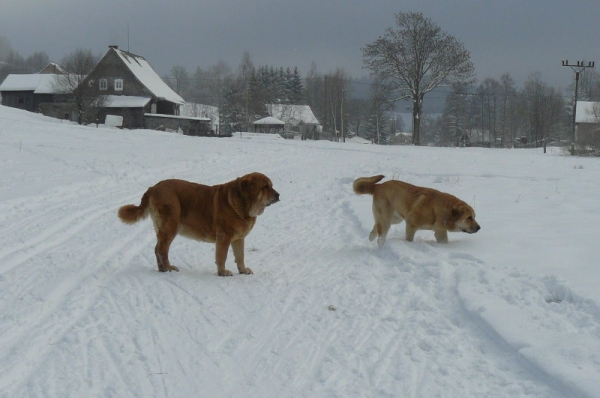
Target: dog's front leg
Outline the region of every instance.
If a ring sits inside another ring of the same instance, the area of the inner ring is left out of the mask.
[[[406,240],[409,242],[413,242],[415,234],[417,230],[414,226],[412,226],[407,220],[406,225],[406,230],[405,228],[406,234]]]
[[[434,232],[435,237],[437,242],[440,243],[448,243],[448,238],[447,231],[446,231],[439,230]]]
[[[237,266],[240,274],[253,274],[253,271],[249,268],[245,267],[244,258],[244,239],[240,239],[231,243],[231,244]]]
[[[225,265],[229,248],[231,243],[230,239],[223,233],[218,233],[216,241],[216,263],[218,270],[218,276],[233,276],[232,272],[226,269]]]

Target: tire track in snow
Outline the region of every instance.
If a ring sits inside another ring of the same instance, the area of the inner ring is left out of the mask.
[[[109,231],[115,227],[109,222],[102,222],[106,218],[116,220],[115,212],[116,208],[108,210],[105,205],[89,206],[95,202],[103,200],[97,197],[89,201],[78,199],[74,201],[85,208],[74,213],[67,219],[53,216],[53,212],[43,213],[31,218],[31,224],[25,219],[18,228],[26,230],[30,224],[33,231],[38,228],[35,224],[49,224],[51,228],[33,235],[31,239],[10,251],[5,252],[2,258],[11,265],[9,269],[4,269],[6,274],[29,260],[39,258],[45,251],[49,251],[58,261],[61,257],[71,255],[66,247],[84,247],[88,256],[81,259],[82,263],[92,262],[102,268],[91,267],[84,272],[79,270],[73,276],[57,275],[57,272],[46,272],[58,281],[56,285],[48,294],[39,295],[44,307],[35,318],[22,318],[20,322],[28,324],[28,331],[7,341],[7,347],[31,347],[30,349],[20,348],[18,357],[27,363],[27,371],[17,366],[16,354],[5,363],[13,365],[8,367],[5,376],[0,379],[0,386],[5,383],[1,380],[22,379],[20,384],[11,386],[12,391],[22,390],[27,385],[35,384],[35,373],[54,368],[56,349],[63,349],[74,355],[67,347],[71,345],[80,346],[83,342],[66,337],[69,332],[89,323],[96,324],[89,316],[90,308],[96,304],[99,296],[107,294],[105,285],[110,285],[112,281],[110,263],[124,264],[141,250],[151,252],[154,238],[149,225],[142,226],[133,234],[130,226],[126,233],[128,237],[110,247],[102,247],[103,242],[113,240],[105,238],[94,244],[93,229]],[[112,350],[95,341],[94,352],[104,352],[103,357],[110,359],[107,363],[115,363],[115,369],[106,369],[106,372],[118,374],[119,358]],[[158,345],[157,340],[165,338],[160,330],[152,331],[154,345]],[[23,285],[23,291],[30,291],[27,286],[38,285],[32,281]],[[56,205],[57,213],[68,214],[60,205]],[[125,381],[121,379],[117,384],[122,384],[123,391],[128,388]],[[136,309],[125,305],[128,313],[134,313]],[[48,336],[53,336],[50,344],[43,339]],[[40,337],[38,333],[40,327],[45,329]],[[45,380],[52,380],[56,377],[46,377]],[[81,385],[86,384],[82,376]],[[120,251],[127,252],[119,256]],[[148,238],[140,239],[145,234]],[[112,191],[111,198],[116,195]],[[22,253],[28,249],[27,255]],[[84,297],[80,303],[75,303]]]
[[[115,192],[110,190],[110,193],[89,198],[82,198],[74,191],[69,196],[58,198],[37,198],[33,203],[19,206],[18,213],[6,222],[11,225],[0,238],[5,243],[4,248],[0,250],[0,275],[8,273],[33,257],[45,252],[51,252],[51,249],[80,234],[100,219],[107,216],[111,210],[115,217],[118,206],[106,205],[112,202]],[[28,237],[26,241],[15,242],[15,239],[19,239],[24,235]],[[49,206],[49,201],[59,201]],[[22,213],[32,214],[27,216]],[[65,212],[68,216],[64,216]]]
[[[551,386],[552,390],[563,396],[586,397],[594,397],[600,384],[595,376],[600,370],[596,355],[600,347],[596,342],[600,323],[598,307],[594,302],[577,296],[553,277],[538,278],[516,269],[511,273],[500,272],[467,254],[460,254],[450,257],[450,261],[466,263],[464,268],[460,270],[460,282],[457,286],[457,293],[464,311],[493,336],[507,352],[513,352],[523,366]],[[574,362],[571,366],[590,369],[590,373],[576,374],[556,370],[552,363],[565,360]],[[511,322],[499,322],[506,317],[505,313],[510,315]],[[548,341],[552,341],[551,346],[546,345]],[[565,357],[564,352],[570,352]]]
[[[98,269],[82,271],[68,282],[61,284],[44,302],[43,312],[35,315],[35,319],[24,320],[28,327],[20,327],[17,336],[3,336],[9,338],[9,346],[14,353],[5,357],[4,370],[0,379],[0,389],[8,391],[8,386],[1,387],[4,382],[13,378],[22,380],[21,386],[10,384],[10,388],[15,391],[27,384],[35,384],[40,373],[52,371],[57,372],[49,377],[44,377],[40,380],[59,380],[61,372],[67,369],[71,372],[80,372],[84,367],[74,367],[71,361],[58,365],[66,357],[80,358],[81,354],[79,348],[87,342],[77,340],[77,330],[93,328],[101,322],[90,323],[89,314],[91,308],[96,305],[100,296],[104,295],[107,287],[111,285],[111,279],[115,278],[115,270],[105,261],[113,258],[111,253],[104,258],[96,251],[94,259],[103,265]],[[126,254],[120,258],[125,261],[136,256],[135,246],[140,250],[148,243],[142,239],[136,245],[134,233],[131,240],[125,240],[109,248],[109,252],[123,250]],[[114,361],[115,369],[104,369],[105,373],[119,374],[119,363]],[[121,391],[127,390],[127,385],[123,384]],[[39,386],[44,391],[45,385]],[[26,364],[25,368],[20,364]]]
[[[15,391],[36,379],[36,372],[48,362],[52,363],[56,354],[64,347],[67,333],[85,317],[90,307],[101,293],[115,271],[110,264],[113,259],[126,261],[149,243],[139,235],[149,232],[129,233],[127,238],[117,241],[110,248],[103,245],[111,239],[96,239],[97,230],[101,235],[109,233],[114,227],[116,217],[113,209],[106,205],[90,206],[84,202],[86,209],[74,212],[72,216],[54,225],[50,231],[46,230],[23,244],[21,249],[31,248],[29,253],[19,256],[19,249],[12,250],[8,256],[9,272],[28,260],[40,257],[32,266],[19,272],[13,279],[14,272],[8,275],[4,269],[3,282],[10,282],[18,276],[20,283],[11,285],[11,297],[21,297],[20,303],[14,303],[5,298],[2,310],[6,319],[13,319],[16,328],[13,334],[10,325],[2,330],[4,358],[0,388],[4,391]],[[80,252],[72,253],[72,247],[86,247],[78,269],[64,269],[63,264],[62,258],[74,255],[79,256]],[[53,214],[39,212],[43,216],[34,218],[41,223],[52,223],[56,220]],[[43,287],[45,291],[37,292],[31,286]],[[49,263],[42,258],[51,258],[55,259]],[[42,255],[52,247],[51,254]],[[10,380],[22,380],[18,385]],[[90,225],[97,225],[98,229],[90,228]],[[25,292],[35,292],[25,297]],[[50,287],[49,281],[55,282]],[[125,254],[117,256],[121,251]]]
[[[478,379],[482,384],[491,382],[497,385],[480,385],[482,394],[497,390],[500,397],[512,387],[505,382],[515,377],[502,377],[504,372],[528,373],[530,382],[523,382],[531,390],[545,396],[559,396],[550,392],[554,387],[522,365],[517,356],[484,332],[462,308],[457,292],[456,268],[461,266],[461,262],[450,261],[453,245],[439,245],[427,240],[426,231],[414,244],[391,239],[384,249],[376,250],[366,238],[371,225],[361,226],[365,217],[354,212],[355,205],[364,206],[370,215],[370,204],[354,202],[350,199],[329,219],[340,220],[338,235],[352,244],[355,240],[349,234],[359,235],[364,242],[357,248],[348,247],[344,258],[340,252],[331,256],[355,266],[354,272],[337,280],[338,290],[332,290],[337,299],[335,315],[343,318],[331,333],[337,333],[337,337],[314,371],[325,374],[321,385],[326,393],[348,390],[348,372],[353,374],[352,379],[367,380],[379,396],[396,396],[398,390],[413,391],[414,396],[427,396],[431,385],[447,385],[450,396],[456,379],[465,377],[477,385]],[[454,365],[453,357],[457,355],[474,359]],[[491,359],[482,353],[482,349],[495,352]],[[337,353],[356,352],[349,359]],[[429,359],[442,357],[447,360],[434,362]],[[396,336],[386,340],[381,340],[381,336]],[[357,382],[356,389],[364,384]],[[445,350],[451,351],[444,357]]]

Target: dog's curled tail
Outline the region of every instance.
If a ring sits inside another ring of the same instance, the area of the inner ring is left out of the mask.
[[[366,177],[362,177],[355,180],[353,184],[353,189],[356,194],[368,194],[373,195],[375,189],[375,185],[385,177],[382,175],[376,175],[378,176]]]
[[[142,197],[140,205],[136,206],[132,204],[129,204],[121,207],[118,211],[118,216],[121,220],[123,222],[127,224],[133,224],[142,219],[148,216],[149,208],[149,195],[148,190]]]

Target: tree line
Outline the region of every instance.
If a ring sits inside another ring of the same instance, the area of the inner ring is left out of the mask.
[[[389,99],[389,90],[383,85],[363,77],[360,82],[348,75],[342,67],[328,73],[320,73],[314,61],[306,74],[302,76],[297,67],[281,67],[269,65],[255,65],[250,54],[246,51],[236,69],[221,61],[204,69],[199,67],[191,74],[184,66],[178,65],[171,68],[170,75],[163,76],[163,80],[175,91],[187,101],[219,107],[221,119],[221,133],[250,130],[254,121],[267,115],[267,104],[308,105],[323,127],[323,133],[305,138],[312,139],[340,139],[357,135],[377,143],[386,143],[389,136],[393,133],[392,126],[398,131],[402,131],[404,122],[393,114],[394,103]]]
[[[421,13],[406,12],[396,14],[396,26],[386,29],[380,38],[362,47],[364,66],[370,77],[353,78],[340,68],[324,74],[319,72],[314,62],[304,76],[294,67],[263,65],[255,66],[250,54],[246,51],[236,69],[221,61],[206,68],[197,67],[191,74],[181,65],[175,65],[163,79],[188,102],[212,105],[220,109],[221,133],[250,130],[254,121],[267,115],[267,104],[276,103],[309,105],[323,127],[323,136],[305,137],[311,139],[341,139],[356,135],[381,144],[398,142],[397,133],[408,130],[412,144],[449,146],[472,145],[501,147],[545,145],[549,140],[569,140],[573,118],[572,111],[573,85],[564,93],[544,82],[539,73],[534,73],[520,88],[509,74],[476,82],[469,52],[459,40],[449,35]],[[23,59],[6,40],[0,37],[0,80],[8,73],[32,73],[48,64],[48,56],[42,52]],[[598,100],[600,96],[600,74],[587,69],[581,74],[579,100]],[[83,53],[88,58],[94,58],[90,51],[77,50],[62,59],[63,67],[74,74],[86,71],[72,70],[75,58]],[[444,97],[443,108],[427,113],[427,101],[432,97]],[[405,107],[413,112],[408,124],[400,116]]]

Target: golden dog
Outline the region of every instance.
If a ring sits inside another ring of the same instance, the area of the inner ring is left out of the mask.
[[[209,186],[176,179],[164,180],[149,188],[142,197],[140,206],[126,205],[119,209],[118,216],[124,223],[132,224],[150,215],[153,222],[157,238],[155,253],[160,272],[179,271],[177,267],[171,265],[168,258],[169,248],[173,240],[178,234],[194,239],[216,244],[216,262],[219,276],[231,276],[232,274],[225,266],[228,250],[232,247],[236,263],[240,274],[253,274],[252,270],[244,265],[244,240],[254,226],[257,216],[262,214],[266,207],[279,201],[279,195],[273,188],[271,180],[261,173],[251,173],[224,184]]]
[[[415,186],[401,181],[393,180],[378,184],[377,183],[385,177],[379,174],[378,176],[358,178],[353,182],[353,189],[356,194],[373,194],[373,202],[372,206],[375,224],[369,236],[371,242],[377,237],[378,246],[383,247],[391,225],[406,221],[406,240],[412,242],[417,230],[433,230],[437,243],[448,243],[447,231],[456,232],[476,233],[481,228],[475,220],[475,213],[471,206],[452,195],[429,188]]]

